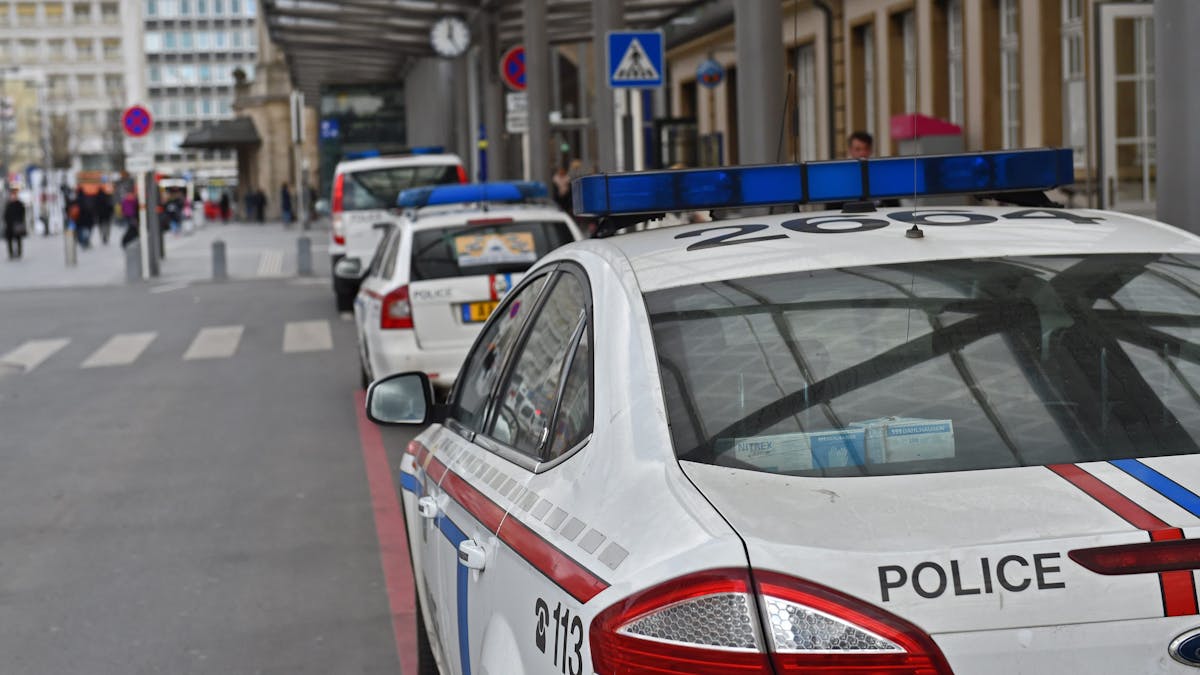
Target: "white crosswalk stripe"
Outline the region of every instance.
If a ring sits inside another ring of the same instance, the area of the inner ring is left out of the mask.
[[[282,251],[274,250],[263,252],[260,257],[257,272],[257,277],[273,277],[282,276],[283,260],[284,256]]]
[[[0,364],[20,367],[25,372],[31,371],[54,354],[69,344],[70,340],[66,338],[51,338],[45,339],[29,340],[0,357]]]
[[[283,349],[285,353],[320,351],[332,350],[333,346],[331,330],[328,322],[324,320],[308,321],[288,322],[285,326]]]
[[[237,325],[235,326],[225,326],[207,327],[200,330],[183,356],[183,360],[196,360],[228,358],[236,352],[244,330],[243,326]]]
[[[157,332],[144,332],[140,333],[118,334],[113,336],[103,345],[93,353],[81,364],[81,368],[87,368],[106,367],[132,364],[157,336]]]

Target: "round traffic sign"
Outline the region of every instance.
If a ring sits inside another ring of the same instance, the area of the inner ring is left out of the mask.
[[[516,91],[525,91],[526,85],[525,50],[523,46],[518,45],[511,48],[505,52],[501,59],[500,66],[502,79],[507,86]]]
[[[715,60],[710,58],[701,63],[697,68],[697,79],[700,84],[708,88],[713,88],[719,85],[723,80],[725,72],[721,64]]]
[[[132,105],[123,112],[122,119],[122,127],[127,135],[133,137],[141,137],[147,135],[153,127],[153,120],[150,111],[145,107],[141,105]]]

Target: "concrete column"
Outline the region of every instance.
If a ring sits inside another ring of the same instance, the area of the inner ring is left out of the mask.
[[[608,85],[607,58],[607,32],[622,29],[624,22],[623,14],[624,6],[623,0],[593,0],[592,5],[593,36],[594,90],[593,118],[597,135],[597,145],[595,157],[601,171],[610,172],[615,170],[617,156],[613,94]]]
[[[1180,0],[1155,0],[1154,15],[1156,78],[1160,85],[1156,87],[1157,171],[1157,219],[1194,232],[1200,232],[1200,225],[1194,215],[1200,212],[1200,191],[1194,188],[1200,181],[1200,136],[1194,123],[1194,114],[1200,104],[1200,87],[1179,85],[1194,81],[1195,73],[1200,72],[1200,42],[1195,37],[1200,34],[1200,3]]]
[[[454,124],[452,136],[454,140],[455,152],[464,160],[464,167],[468,172],[470,179],[474,180],[474,168],[477,163],[473,157],[473,150],[471,140],[473,136],[470,126],[470,112],[473,101],[471,101],[468,71],[468,59],[465,54],[452,60],[451,65],[453,76],[453,105]]]
[[[550,57],[547,30],[545,0],[523,0],[524,23],[524,44],[526,55],[526,89],[528,104],[528,121],[529,163],[526,168],[531,180],[546,182],[550,179],[549,130],[549,100],[550,90],[549,61]]]
[[[780,131],[784,122],[784,102],[783,55],[781,2],[736,2],[735,7],[735,32],[738,69],[737,86],[739,163],[748,164],[777,162],[782,159],[778,154]]]
[[[504,86],[499,77],[499,66],[500,50],[496,35],[498,18],[493,10],[484,14],[481,22],[480,65],[480,79],[482,91],[484,123],[487,136],[487,175],[489,180],[497,180],[507,177],[505,156],[507,151],[507,144],[504,137]]]

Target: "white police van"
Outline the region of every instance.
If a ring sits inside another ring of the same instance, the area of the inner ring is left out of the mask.
[[[1051,207],[1035,194],[999,195],[1017,205],[879,208],[875,199],[1038,190],[1072,182],[1070,151],[1029,151],[584,177],[575,184],[578,211],[604,217],[750,205],[851,202],[841,211],[789,213],[669,228],[565,246],[543,259],[503,300],[471,350],[447,405],[433,405],[423,373],[401,374],[372,384],[367,413],[379,423],[431,423],[407,448],[400,475],[420,608],[424,667],[450,675],[477,673],[588,674],[870,673],[875,674],[1190,673],[1200,664],[1200,624],[1196,575],[1200,556],[1200,238],[1164,224],[1118,213]],[[537,415],[521,416],[516,400],[534,402]]]
[[[449,389],[466,354],[493,309],[530,266],[552,250],[582,237],[571,217],[547,201],[547,186],[532,182],[495,182],[489,183],[424,187],[401,192],[396,203],[402,213],[380,229],[385,233],[364,273],[360,259],[349,257],[338,263],[344,277],[362,284],[354,303],[363,386],[378,376],[418,369],[427,373],[438,387]]]

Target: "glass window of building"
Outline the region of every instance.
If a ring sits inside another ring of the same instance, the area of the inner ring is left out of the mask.
[[[149,82],[153,83],[157,83],[161,82],[161,71],[160,67],[155,65],[148,68],[148,78]]]
[[[50,75],[47,79],[47,85],[52,95],[56,97],[66,97],[69,93],[69,87],[66,75]]]
[[[158,15],[158,9],[157,0],[145,0],[144,9],[146,16],[152,17]]]
[[[39,48],[39,44],[37,40],[27,39],[23,39],[18,42],[18,60],[27,63],[35,62],[40,59]]]
[[[148,53],[156,53],[162,51],[162,41],[161,34],[156,31],[147,31],[144,35],[143,39],[144,45],[144,50]]]
[[[242,30],[233,30],[230,35],[231,43],[231,47],[238,49],[242,48],[243,39]]]
[[[214,38],[213,43],[213,47],[217,49],[223,49],[227,48],[227,32],[219,30],[214,32],[213,36]]]
[[[231,14],[236,15],[240,15],[242,12],[241,4],[240,0],[229,0],[229,10]]]
[[[242,66],[242,68],[245,73],[248,80],[252,81],[255,76],[255,64],[251,63],[247,63]]]
[[[91,5],[88,3],[75,3],[72,10],[73,18],[73,22],[77,24],[85,24],[91,22]]]
[[[179,12],[180,16],[191,16],[191,0],[179,0]]]
[[[254,17],[256,14],[256,0],[244,0],[245,14],[250,17]]]
[[[85,61],[94,58],[93,44],[91,38],[76,38],[73,41],[75,55],[77,60]]]
[[[224,15],[224,4],[223,0],[212,0],[213,6],[213,13],[216,15]]]
[[[184,65],[180,67],[180,79],[183,84],[194,84],[197,80],[196,67],[192,65]]]
[[[176,49],[177,45],[176,35],[174,31],[163,31],[163,49],[166,51],[172,51]]]
[[[197,15],[203,16],[208,14],[208,0],[196,0],[196,11]]]
[[[104,76],[105,88],[105,92],[110,96],[118,95],[124,93],[123,78],[120,74],[109,74]]]
[[[114,61],[120,60],[122,55],[121,50],[121,43],[119,38],[104,38],[102,42],[103,55],[105,60]]]
[[[231,101],[227,99],[222,99],[220,103],[220,113],[223,115],[228,115],[232,112],[231,105]]]
[[[193,98],[189,98],[184,101],[184,109],[183,111],[185,116],[190,117],[195,116],[196,112],[196,100]]]
[[[98,92],[95,77],[91,75],[77,75],[76,90],[78,97],[85,98],[95,97]]]
[[[200,99],[200,104],[201,114],[206,116],[212,114],[212,101],[208,97]]]
[[[66,43],[64,39],[51,39],[47,41],[47,51],[46,60],[55,63],[64,61],[66,58]]]
[[[98,118],[96,111],[89,110],[78,112],[78,122],[80,130],[85,133],[94,133],[99,129]]]
[[[946,7],[948,74],[948,113],[949,121],[960,126],[964,124],[964,65],[962,0],[947,0]]]
[[[207,83],[212,81],[212,69],[210,65],[206,64],[202,64],[198,66],[199,80],[202,83]]]
[[[181,30],[179,33],[179,45],[181,50],[189,51],[193,49],[193,33],[189,30]]]
[[[796,57],[797,81],[797,112],[799,119],[799,160],[804,161],[817,160],[817,92],[815,50],[814,45],[806,44],[797,49]]]
[[[159,12],[161,16],[170,17],[178,16],[178,9],[176,0],[159,0]]]
[[[1084,46],[1083,8],[1084,0],[1062,0],[1062,28],[1063,118],[1063,135],[1065,143],[1073,149],[1074,164],[1078,167],[1087,166],[1087,115]]]
[[[31,26],[37,23],[37,6],[33,3],[23,2],[16,5],[16,23],[20,26]]]
[[[197,50],[206,50],[210,48],[211,44],[211,34],[207,31],[200,30],[202,31],[196,31],[195,36],[195,42]]]
[[[117,3],[109,2],[105,2],[100,5],[102,22],[106,24],[114,24],[119,23],[119,6]]]
[[[1000,63],[1001,69],[1001,111],[1003,148],[1013,148],[1021,146],[1020,48],[1018,16],[1018,0],[999,0]]]
[[[257,32],[254,28],[247,31],[247,44],[252,48],[257,48]]]
[[[62,3],[48,3],[43,5],[43,9],[45,20],[48,25],[61,25],[64,21],[64,8]]]

